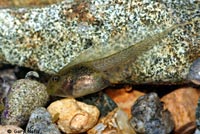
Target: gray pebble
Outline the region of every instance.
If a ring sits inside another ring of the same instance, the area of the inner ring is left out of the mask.
[[[1,116],[1,123],[4,125],[11,125],[22,126],[26,124],[33,109],[34,109],[37,107],[44,106],[48,100],[48,95],[46,91],[46,86],[43,84],[33,80],[25,79],[20,79],[22,80],[17,80],[13,85],[6,98],[6,101],[5,108]]]
[[[189,72],[187,78],[193,82],[194,83],[198,85],[200,85],[200,58],[197,58],[192,64],[190,67]]]
[[[45,108],[41,107],[37,108],[32,112],[32,113],[29,119],[29,121],[26,128],[26,134],[37,134],[35,133],[40,134],[61,134],[56,125],[52,123],[52,119],[50,114]]]
[[[130,120],[130,123],[131,125],[137,133],[144,134],[168,134],[172,131],[174,127],[174,123],[170,113],[168,110],[164,110],[163,107],[162,103],[161,103],[159,98],[156,93],[149,93],[149,94],[139,97],[135,103],[132,107],[131,112],[132,116]]]

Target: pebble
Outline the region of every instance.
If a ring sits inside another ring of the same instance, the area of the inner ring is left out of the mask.
[[[135,134],[135,132],[131,127],[128,121],[129,120],[127,114],[122,110],[118,108],[116,108],[106,116],[100,119],[97,125],[91,129],[86,133],[91,134]]]
[[[11,125],[22,126],[26,124],[32,111],[33,110],[37,107],[43,106],[47,103],[48,99],[48,94],[47,94],[45,85],[36,81],[27,79],[21,79],[19,80],[18,80],[13,84],[7,97],[6,100],[5,108],[1,116],[1,123],[4,125]]]
[[[35,134],[33,133],[42,134],[46,134],[44,133],[53,134],[61,134],[58,128],[54,123],[53,125],[52,119],[50,113],[46,110],[47,109],[43,107],[39,107],[35,109],[32,113],[29,119],[26,129],[26,134]]]
[[[104,117],[105,116],[114,109],[118,107],[116,103],[106,94],[102,92],[98,92],[98,93],[91,94],[86,96],[80,97],[82,98],[78,98],[76,99],[87,104],[96,106],[99,109],[100,113],[100,117]]]
[[[130,118],[131,116],[131,107],[135,101],[136,101],[138,97],[143,96],[145,93],[141,91],[133,89],[134,90],[130,91],[127,92],[125,88],[118,89],[114,88],[112,89],[111,87],[110,89],[106,89],[105,91],[107,95],[108,93],[109,98],[110,96],[112,100],[117,103],[117,106],[127,113]]]
[[[180,88],[173,91],[165,95],[161,98],[161,101],[164,102],[164,107],[169,110],[173,117],[175,125],[175,132],[179,132],[179,131],[184,129],[188,131],[188,124],[191,124],[195,122],[195,111],[197,106],[198,100],[200,96],[200,91],[197,89],[189,87],[188,88],[184,87],[186,88]],[[190,128],[192,128],[191,126]],[[181,133],[183,133],[182,131]]]
[[[22,128],[12,125],[6,125],[4,126],[0,125],[0,134],[24,134],[24,130]]]
[[[65,98],[67,99],[62,99],[54,102],[49,105],[47,109],[51,115],[54,121],[57,123],[58,127],[62,132],[67,133],[80,133],[85,132],[89,129],[93,127],[97,122],[100,114],[99,109],[94,106],[86,104],[82,102],[76,101],[75,99],[71,98]]]
[[[171,115],[169,111],[164,109],[163,110],[163,106],[159,98],[156,93],[150,93],[148,94],[147,94],[138,98],[134,104],[131,109],[132,116],[130,120],[130,123],[131,125],[137,133],[144,134],[169,134],[174,128],[174,123]]]
[[[198,58],[194,61],[193,62],[190,67],[189,72],[187,76],[187,79],[191,81],[195,84],[200,85],[200,58]]]

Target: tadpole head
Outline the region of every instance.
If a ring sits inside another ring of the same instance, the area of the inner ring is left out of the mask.
[[[200,58],[199,58],[195,60],[190,67],[189,72],[187,77],[188,79],[189,80],[198,85],[200,85]]]
[[[65,69],[67,70],[62,71],[62,73],[58,75],[54,76],[50,79],[48,83],[47,90],[50,95],[64,97],[80,97],[89,94],[97,92],[101,90],[102,90],[109,85],[109,82],[103,78],[102,74],[100,72],[96,72],[96,71],[90,68],[84,66],[78,65]]]

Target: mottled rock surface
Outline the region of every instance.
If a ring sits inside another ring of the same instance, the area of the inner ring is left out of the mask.
[[[178,81],[184,79],[193,60],[197,58],[200,54],[199,36],[199,1],[190,1],[186,0],[180,1],[163,1],[159,2],[155,1],[144,1],[136,0],[132,1],[122,0],[93,0],[89,1],[75,0],[64,0],[63,2],[45,7],[13,9],[0,9],[0,61],[41,70],[50,73],[55,73],[65,66],[71,63],[75,58],[77,63],[86,60],[91,60],[104,57],[119,51],[140,41],[163,31],[172,26],[183,22],[197,19],[192,24],[188,24],[173,31],[165,38],[160,42],[155,42],[155,47],[139,57],[132,66],[135,71],[133,74],[134,78],[138,83],[143,82],[147,82],[163,80],[174,80]]]
[[[131,111],[132,115],[132,119],[131,117],[130,122],[131,125],[137,133],[146,134],[169,134],[174,128],[174,123],[171,115],[169,111],[164,109],[163,110],[163,106],[156,93],[149,93],[149,94],[139,97],[136,101],[132,107]]]
[[[85,132],[89,129],[93,127],[97,122],[100,114],[99,110],[94,106],[90,105],[77,101],[74,99],[67,98],[65,99],[59,100],[54,102],[49,105],[47,109],[51,115],[53,119],[57,124],[60,130],[66,133],[80,133]]]
[[[17,79],[14,73],[14,71],[13,67],[6,66],[2,66],[1,68],[0,66],[0,114],[4,108],[4,101],[12,85]]]
[[[1,0],[0,3],[0,7],[11,7],[15,6],[16,7],[31,6],[38,6],[50,4],[55,3],[63,0],[24,0],[26,1],[22,0]]]
[[[20,79],[22,80],[17,80],[13,85],[6,99],[5,109],[4,110],[1,116],[1,122],[2,124],[6,124],[13,125],[22,126],[26,124],[33,109],[37,107],[43,106],[47,103],[48,99],[48,94],[47,94],[45,85],[36,81],[32,80],[24,79]]]
[[[27,125],[26,128],[26,134],[37,134],[35,133],[40,134],[61,134],[59,130],[58,131],[58,127],[54,124],[53,124],[51,115],[50,114],[45,108],[41,107],[34,109],[34,111],[32,112]]]

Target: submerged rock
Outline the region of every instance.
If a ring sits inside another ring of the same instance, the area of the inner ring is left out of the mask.
[[[87,103],[87,104],[96,106],[99,110],[100,112],[100,116],[102,117],[106,116],[109,112],[114,111],[112,110],[118,107],[116,103],[106,94],[102,92],[98,92],[100,93],[97,93],[85,96],[77,99],[78,100],[82,102]]]
[[[191,64],[188,75],[187,74],[187,78],[193,82],[195,84],[200,85],[200,58],[198,58]]]
[[[131,114],[131,107],[135,101],[136,101],[138,97],[145,95],[145,93],[141,91],[137,90],[128,91],[127,93],[126,89],[122,88],[123,89],[119,89],[113,88],[115,89],[108,89],[105,91],[108,95],[109,96],[115,101],[113,102],[116,102],[118,107],[127,113],[130,118]]]
[[[50,114],[45,108],[41,107],[37,108],[32,112],[32,113],[29,119],[29,121],[26,128],[26,134],[34,134],[32,133],[42,134],[46,133],[51,134],[61,134],[60,132],[55,124],[53,124],[52,119]]]
[[[149,94],[139,97],[132,107],[131,112],[132,116],[130,120],[130,123],[132,127],[133,127],[135,131],[141,134],[169,134],[174,128],[174,122],[170,113],[168,110],[164,110],[163,107],[163,106],[156,93],[149,93]]]
[[[83,103],[71,98],[67,98],[65,99],[59,100],[54,102],[50,104],[47,109],[52,116],[54,121],[56,122],[59,128],[60,129],[65,133],[80,133],[85,132],[89,129],[93,127],[97,122],[100,114],[99,110],[94,106]]]
[[[185,134],[182,132],[179,131],[190,131],[196,119],[194,110],[195,111],[197,106],[198,100],[200,96],[200,91],[199,89],[191,88],[192,87],[186,88],[180,88],[173,91],[165,95],[161,98],[161,101],[164,102],[164,107],[169,110],[171,114],[173,117],[175,125],[174,131],[178,133],[179,132]],[[190,129],[190,130],[188,129],[189,127]],[[186,130],[183,130],[184,129]]]
[[[0,61],[8,63],[32,68],[49,73],[56,73],[62,68],[75,60],[79,63],[85,60],[92,60],[99,59],[120,51],[127,47],[135,44],[140,41],[163,31],[174,25],[199,17],[199,2],[190,0],[176,1],[145,1],[135,0],[131,1],[123,0],[114,0],[110,1],[94,0],[87,1],[77,0],[64,0],[61,2],[50,6],[34,8],[20,8],[0,9]],[[188,72],[188,69],[192,61],[198,57],[200,52],[199,37],[199,20],[181,28],[179,28],[169,36],[162,39],[162,42],[156,43],[157,45],[146,53],[142,55],[140,59],[133,63],[134,71],[133,75],[138,82],[145,82],[162,80],[166,80],[170,79],[171,81],[183,79]],[[122,37],[125,32],[128,36]],[[141,49],[146,46],[142,45]]]
[[[106,116],[100,119],[97,125],[91,129],[86,133],[91,134],[135,134],[135,132],[131,126],[130,125],[128,121],[128,117],[126,113],[120,109],[118,108],[116,108]]]
[[[1,121],[2,124],[6,124],[13,125],[22,126],[26,124],[33,109],[34,109],[37,107],[43,106],[47,103],[48,99],[48,94],[47,94],[45,85],[36,81],[27,79],[20,79],[22,80],[17,80],[13,85],[6,99],[5,109],[2,114],[1,117],[2,120]]]

